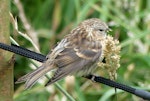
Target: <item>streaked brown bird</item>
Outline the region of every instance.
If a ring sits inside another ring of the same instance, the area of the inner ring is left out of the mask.
[[[97,66],[97,62],[102,60],[103,58],[102,53],[103,55],[103,50],[105,46],[104,40],[105,40],[107,32],[109,29],[107,25],[99,19],[95,18],[90,18],[92,19],[88,19],[82,22],[74,29],[63,39],[60,42],[52,51],[51,53],[47,55],[47,60],[38,68],[32,72],[27,74],[20,78],[18,80],[16,83],[26,82],[25,85],[25,87],[26,89],[31,87],[36,83],[39,78],[43,76],[48,72],[52,70],[57,68],[53,76],[48,82],[46,85],[46,86],[51,84],[69,75],[72,75],[85,76],[90,74],[93,73]]]

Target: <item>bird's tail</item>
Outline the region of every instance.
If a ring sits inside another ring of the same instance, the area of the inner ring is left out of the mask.
[[[46,67],[42,65],[43,66],[41,66],[32,72],[25,75],[18,79],[15,83],[19,83],[26,82],[25,85],[25,89],[31,88],[37,81],[37,80],[43,76],[48,72],[54,68],[48,67]]]

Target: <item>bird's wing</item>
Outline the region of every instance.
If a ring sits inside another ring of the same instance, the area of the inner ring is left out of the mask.
[[[76,43],[72,43],[67,45],[64,50],[59,53],[55,59],[54,62],[58,68],[54,75],[48,82],[46,85],[48,85],[57,81],[66,76],[70,74],[72,74],[83,69],[84,68],[88,65],[90,65],[99,60],[100,55],[101,57],[102,47],[100,42],[92,41],[94,42],[89,42],[89,40],[84,39],[83,41],[82,39],[80,43],[78,39],[78,42]]]

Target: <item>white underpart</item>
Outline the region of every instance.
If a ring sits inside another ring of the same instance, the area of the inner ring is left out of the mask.
[[[105,39],[104,38],[101,42],[102,47],[101,56],[99,57],[99,61],[102,61],[104,57],[104,51],[106,47],[105,43]]]

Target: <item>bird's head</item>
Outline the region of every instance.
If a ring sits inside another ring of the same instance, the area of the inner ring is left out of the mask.
[[[88,36],[88,37],[99,38],[105,38],[107,34],[108,31],[110,30],[106,23],[105,23],[99,19],[97,18],[90,18],[92,19],[88,19],[80,23],[79,26],[82,26],[82,29],[83,27],[86,32],[87,32]]]

